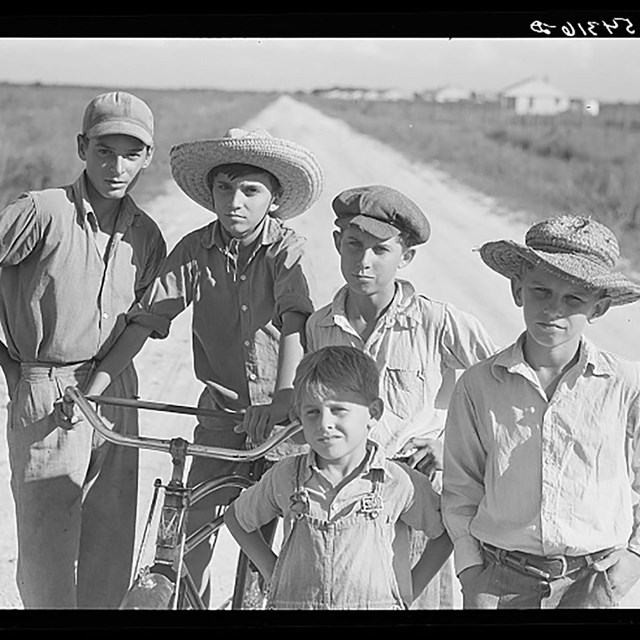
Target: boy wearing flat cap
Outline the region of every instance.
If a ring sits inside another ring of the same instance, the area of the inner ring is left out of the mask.
[[[485,243],[479,255],[490,268],[510,279],[513,301],[523,309],[525,329],[515,343],[462,374],[453,392],[446,424],[444,463],[443,515],[454,544],[455,565],[462,585],[465,608],[614,608],[640,577],[640,513],[636,502],[640,486],[640,365],[600,349],[582,335],[585,324],[599,320],[612,305],[628,304],[640,298],[640,285],[614,269],[619,256],[618,242],[611,230],[594,220],[573,214],[545,219],[529,228],[523,244],[507,240]]]
[[[99,393],[123,364],[134,357],[148,337],[159,339],[167,337],[172,320],[192,304],[193,310],[192,331],[195,376],[205,385],[198,403],[201,408],[230,412],[229,418],[200,417],[193,436],[196,443],[241,450],[248,436],[253,443],[266,439],[274,425],[287,422],[292,400],[294,371],[303,354],[304,323],[314,309],[303,267],[305,239],[282,223],[308,210],[322,193],[323,173],[312,152],[294,142],[273,137],[266,131],[234,128],[222,138],[182,143],[170,149],[171,172],[178,185],[191,199],[218,216],[213,222],[184,236],[174,247],[146,296],[128,316],[128,329],[102,364],[90,393]],[[189,486],[228,473],[248,474],[249,464],[194,457],[188,479]],[[190,510],[187,529],[190,533],[211,520],[215,508],[226,505],[239,493],[236,489],[215,493]],[[187,565],[208,607],[210,597],[209,578],[206,572],[213,550],[202,543],[187,556]],[[241,425],[233,418],[239,411],[247,411]]]
[[[477,319],[447,303],[432,300],[417,293],[411,283],[398,277],[398,272],[410,263],[418,245],[426,243],[430,236],[430,224],[421,209],[409,198],[393,188],[381,184],[346,189],[334,198],[332,206],[336,215],[334,239],[345,284],[336,294],[332,302],[315,312],[306,323],[307,345],[309,352],[330,345],[350,345],[362,349],[376,361],[381,377],[381,394],[386,410],[371,432],[371,438],[383,447],[388,457],[404,457],[410,466],[417,467],[431,477],[437,490],[440,485],[443,426],[448,397],[456,373],[493,353],[497,348]],[[453,584],[438,586],[435,579],[415,607],[439,608],[447,605],[445,593]],[[409,569],[404,567],[399,573],[406,577]],[[437,592],[440,587],[443,599],[442,604]]]
[[[24,608],[118,608],[131,578],[136,518],[138,461],[137,450],[97,441],[88,422],[75,422],[72,407],[62,400],[66,386],[87,387],[97,364],[124,329],[126,312],[142,297],[166,255],[166,244],[156,223],[134,203],[129,193],[153,156],[153,115],[146,103],[129,93],[117,91],[98,95],[86,107],[81,134],[77,138],[77,152],[86,167],[73,185],[25,193],[0,213],[0,316],[5,342],[0,344],[0,362],[6,378],[9,397],[7,435],[12,489],[16,512],[18,550],[17,583]],[[138,426],[135,410],[107,406],[99,411],[118,433],[137,434]],[[107,394],[128,399],[137,395],[137,376],[131,363],[112,379]]]

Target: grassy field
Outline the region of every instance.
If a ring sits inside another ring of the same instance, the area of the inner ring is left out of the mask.
[[[411,160],[436,165],[462,182],[515,208],[530,211],[536,219],[570,211],[591,216],[610,226],[620,238],[622,252],[634,270],[640,269],[640,105],[604,105],[597,117],[573,113],[550,117],[528,117],[508,115],[493,105],[456,104],[442,105],[418,101],[408,102],[357,102],[306,96],[301,99],[330,115],[340,118],[359,131],[377,138],[406,155]]]
[[[76,153],[76,137],[81,125],[85,106],[94,96],[112,88],[98,87],[70,87],[0,84],[0,207],[5,206],[24,190],[44,188],[71,182],[83,167]],[[206,90],[166,91],[165,90],[127,89],[146,101],[154,112],[156,149],[154,159],[136,187],[136,199],[142,204],[158,193],[164,182],[171,178],[168,160],[169,149],[173,144],[199,138],[222,136],[229,128],[241,125],[274,99],[276,94]]]
[[[442,105],[424,102],[372,102],[328,99],[310,95],[293,96],[398,150],[412,160],[438,166],[460,181],[503,202],[509,208],[531,212],[535,218],[571,211],[593,216],[612,227],[620,239],[622,251],[632,269],[640,271],[640,105],[603,105],[597,117],[573,114],[542,118],[508,116],[493,105],[452,104]],[[82,166],[76,154],[76,137],[86,103],[105,87],[72,87],[0,84],[0,208],[24,191],[73,181]],[[172,144],[186,140],[221,136],[228,128],[244,123],[278,95],[274,93],[203,90],[131,90],[149,103],[156,117],[156,157],[136,188],[136,199],[143,204],[159,192],[170,175],[167,155]]]

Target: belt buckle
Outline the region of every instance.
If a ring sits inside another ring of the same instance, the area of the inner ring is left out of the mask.
[[[561,572],[557,575],[554,574],[553,579],[558,579],[566,576],[568,572],[568,563],[565,555],[559,555],[557,556],[551,556],[547,559],[555,561],[559,560],[561,563]]]

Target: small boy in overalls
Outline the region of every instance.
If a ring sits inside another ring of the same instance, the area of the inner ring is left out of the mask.
[[[402,609],[406,608],[395,574],[393,545],[397,522],[402,521],[414,529],[424,531],[430,539],[412,572],[413,597],[417,597],[451,554],[451,543],[442,525],[438,496],[426,476],[401,463],[386,459],[383,450],[367,436],[383,413],[383,402],[379,395],[379,372],[373,359],[358,348],[347,346],[329,346],[306,355],[298,366],[294,382],[294,409],[300,418],[310,451],[281,459],[254,485],[242,493],[225,512],[225,522],[238,543],[257,567],[269,585],[266,606],[273,609]],[[278,556],[263,538],[259,528],[279,516],[284,519],[284,537]]]

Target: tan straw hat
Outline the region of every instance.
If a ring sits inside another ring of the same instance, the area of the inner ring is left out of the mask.
[[[546,269],[556,275],[570,280],[589,290],[603,290],[611,299],[611,305],[622,305],[640,299],[640,284],[633,281],[620,272],[614,270],[620,256],[616,236],[605,226],[590,218],[576,215],[564,215],[546,219],[530,227],[526,234],[524,245],[508,240],[504,240],[485,243],[479,250],[483,261],[495,271],[509,278],[520,275],[523,261]]]
[[[283,220],[292,218],[304,212],[317,200],[323,189],[323,172],[315,157],[310,151],[294,142],[274,137],[262,128],[250,131],[234,127],[222,138],[181,143],[172,147],[170,151],[170,162],[173,177],[181,189],[193,200],[207,209],[215,212],[208,175],[214,167],[229,163],[240,163],[252,165],[268,171],[278,179],[282,188],[278,209],[272,215]]]

